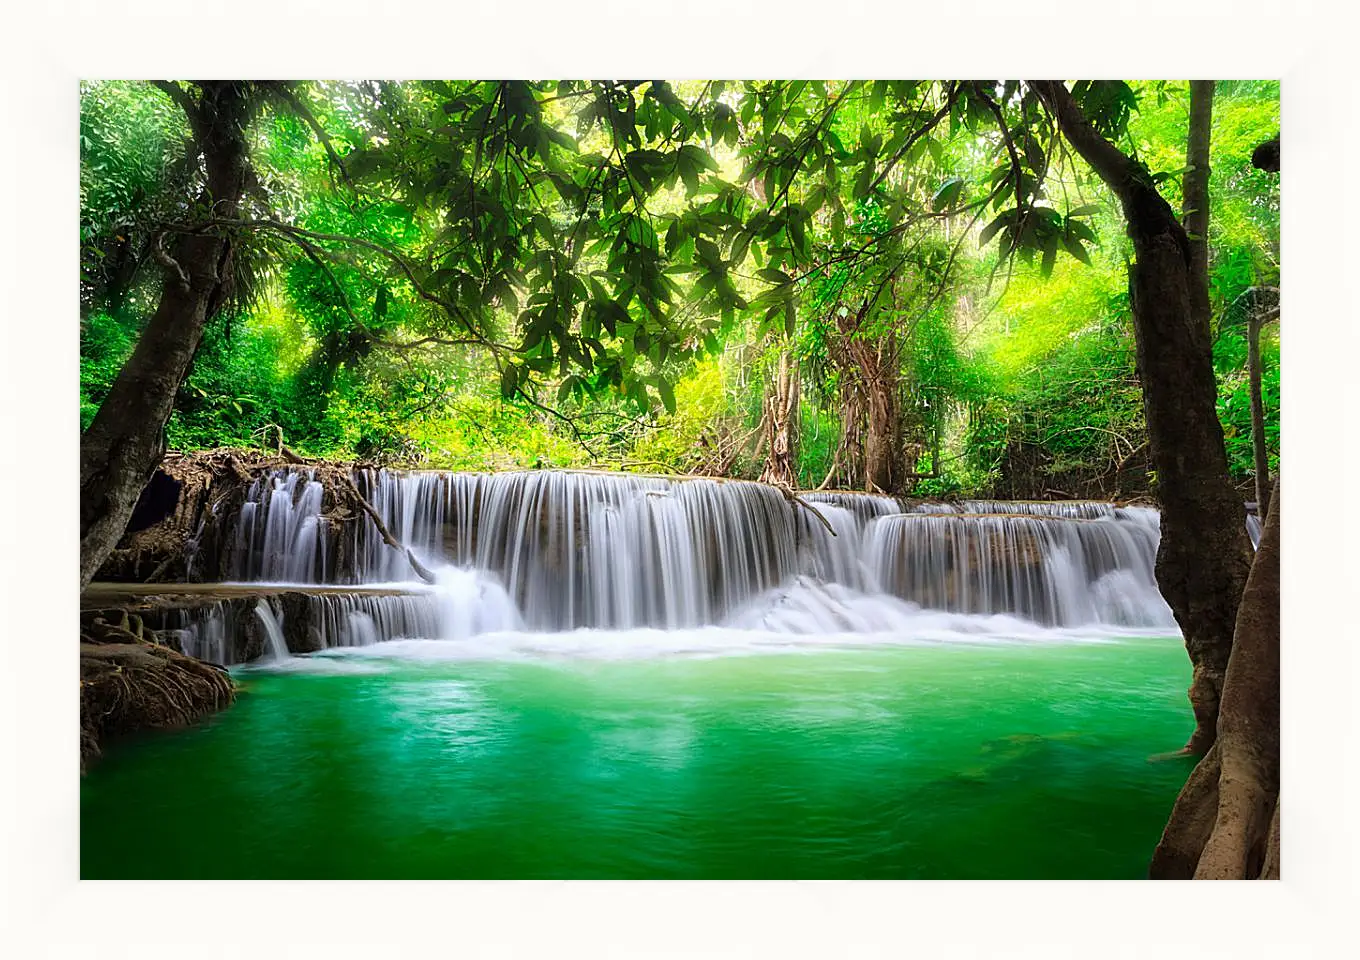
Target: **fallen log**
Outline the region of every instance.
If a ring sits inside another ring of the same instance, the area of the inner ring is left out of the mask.
[[[435,577],[415,556],[411,549],[397,541],[385,524],[381,516],[368,500],[361,494],[357,487],[348,476],[341,475],[341,479],[354,503],[372,519],[385,544],[404,553],[415,572],[427,583],[435,584]]]
[[[789,487],[783,484],[774,483],[770,485],[776,488],[791,503],[799,506],[812,513],[834,538],[838,535],[825,516],[812,505],[800,497]]]

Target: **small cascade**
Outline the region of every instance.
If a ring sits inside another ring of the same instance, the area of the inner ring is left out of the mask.
[[[1173,619],[1155,584],[1154,567],[1158,540],[1157,531],[1140,517],[1125,519],[1114,513],[1097,520],[1059,518],[1036,512],[1029,514],[908,514],[876,520],[866,535],[868,559],[879,589],[927,608],[973,614],[1013,614],[1053,627],[1099,623],[1126,626],[1172,626]]]
[[[233,557],[233,576],[236,580],[287,583],[326,583],[325,556],[325,530],[320,518],[324,489],[312,470],[273,470],[253,483],[249,489],[237,523],[236,548]]]
[[[308,646],[314,649],[337,647],[364,646],[392,639],[439,636],[438,605],[429,593],[378,595],[342,593],[306,595],[305,616],[309,631]]]
[[[266,642],[266,652],[271,660],[275,662],[281,662],[289,659],[290,655],[283,633],[282,628],[267,600],[261,599],[255,606],[255,615],[259,620],[265,632]]]
[[[974,514],[1009,514],[1028,515],[1074,519],[1096,519],[1115,516],[1119,510],[1126,509],[1111,503],[1100,501],[1012,501],[966,500],[959,503],[959,512]]]
[[[234,660],[231,637],[236,627],[228,605],[216,601],[193,617],[181,612],[176,627],[181,650],[186,654],[208,662],[224,665],[231,664]]]
[[[352,611],[347,614],[346,621],[346,633],[342,642],[337,645],[356,646],[368,646],[378,642],[377,627],[371,615],[358,611]]]
[[[887,495],[838,491],[808,491],[798,494],[802,500],[816,504],[827,504],[851,512],[859,525],[863,526],[876,517],[903,513],[906,506],[905,502]]]
[[[305,595],[305,618],[308,625],[310,648],[319,649],[347,646],[363,646],[396,639],[439,638],[449,640],[465,640],[483,633],[522,629],[523,623],[515,606],[499,583],[481,572],[444,567],[436,570],[437,582],[432,586],[412,586],[410,593],[377,594],[333,592]]]

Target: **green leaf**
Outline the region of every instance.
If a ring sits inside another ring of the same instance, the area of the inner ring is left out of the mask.
[[[511,364],[507,364],[502,372],[501,381],[501,394],[503,399],[509,399],[514,395],[518,384],[518,368]]]
[[[655,383],[657,391],[664,406],[668,413],[674,414],[676,411],[676,403],[672,388],[666,380],[657,377]]]
[[[1091,261],[1088,253],[1083,246],[1081,241],[1071,236],[1063,236],[1062,241],[1064,246],[1071,255],[1085,265],[1091,265]]]
[[[932,207],[937,212],[947,209],[956,203],[961,193],[964,183],[963,179],[958,177],[951,177],[945,181],[936,192],[932,199]]]
[[[679,152],[687,158],[700,166],[713,172],[718,172],[721,168],[715,159],[705,150],[693,144],[686,144],[681,146]]]
[[[1097,242],[1096,235],[1089,225],[1080,221],[1073,220],[1069,218],[1066,225],[1066,233],[1071,236],[1093,243]]]
[[[1013,209],[1004,212],[995,219],[982,230],[979,236],[979,245],[984,247],[997,232],[1014,218],[1015,212]]]
[[[877,113],[882,107],[887,89],[888,85],[887,81],[880,80],[873,83],[871,90],[869,109],[871,113]]]
[[[870,186],[873,180],[873,166],[872,162],[866,162],[859,172],[856,178],[853,195],[855,199],[861,199],[869,193]]]

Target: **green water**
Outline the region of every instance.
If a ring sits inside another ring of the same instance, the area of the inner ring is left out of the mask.
[[[243,674],[240,702],[200,728],[115,744],[81,784],[81,859],[84,878],[1141,878],[1190,761],[1148,759],[1183,744],[1192,725],[1184,694],[1190,670],[1179,638],[1088,644],[934,645],[684,659],[509,661],[358,660],[341,663],[382,672]]]

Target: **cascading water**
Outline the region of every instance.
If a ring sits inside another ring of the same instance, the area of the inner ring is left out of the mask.
[[[240,511],[231,566],[243,582],[391,585],[366,594],[326,593],[307,598],[305,649],[360,646],[400,638],[466,639],[491,632],[654,629],[674,632],[716,626],[790,634],[907,633],[921,628],[923,612],[1002,618],[1049,628],[1151,628],[1175,631],[1175,621],[1157,589],[1153,570],[1159,537],[1158,511],[1099,502],[914,502],[883,495],[811,490],[792,503],[774,487],[750,482],[547,471],[489,474],[357,470],[354,482],[397,540],[437,574],[435,584],[415,583],[406,551],[390,547],[373,524],[359,521],[329,543],[322,511],[323,489],[312,470],[275,470],[254,483]],[[201,627],[193,639],[198,649],[217,651],[216,628]]]
[[[314,471],[276,470],[255,481],[249,490],[238,520],[233,576],[239,580],[290,583],[326,583],[324,527],[320,520],[324,486],[315,479]]]
[[[178,631],[178,638],[182,652],[200,659],[219,664],[231,664],[234,659],[232,648],[229,638],[234,626],[227,607],[219,602],[210,605],[196,617],[181,616]]]
[[[290,656],[281,626],[268,602],[262,599],[256,604],[255,613],[265,631],[267,652],[272,661],[279,662],[287,660]]]
[[[876,520],[868,534],[868,557],[881,590],[928,608],[976,614],[1014,614],[1051,626],[1107,625],[1171,627],[1175,623],[1157,588],[1153,574],[1158,538],[1156,529],[1141,512],[1122,515],[1118,509],[1099,519],[1062,519],[1036,511],[1019,514],[908,514]]]
[[[409,546],[429,565],[445,564],[496,573],[532,629],[659,627],[669,629],[715,623],[746,600],[799,572],[798,523],[779,491],[765,485],[698,480],[675,482],[652,478],[547,472],[502,475],[369,472],[361,473],[361,486],[397,538]],[[404,558],[369,527],[359,535],[357,578],[366,583],[406,577]],[[813,549],[808,564],[836,563],[826,552]]]
[[[442,636],[437,606],[432,597],[420,594],[402,595],[373,595],[335,594],[307,597],[307,620],[314,633],[311,645],[321,648],[361,646],[396,638]]]

